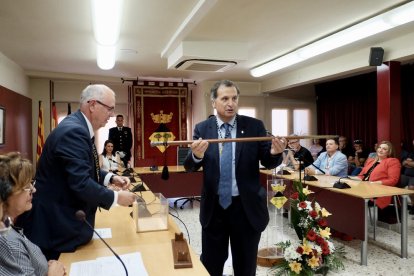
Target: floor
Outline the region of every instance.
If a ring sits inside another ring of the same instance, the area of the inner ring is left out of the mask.
[[[346,254],[344,262],[345,270],[342,271],[329,273],[329,275],[374,275],[378,276],[411,275],[414,273],[414,215],[408,215],[408,259],[404,259],[400,258],[400,236],[396,229],[396,225],[390,225],[383,223],[377,228],[377,237],[375,242],[372,238],[372,233],[370,233],[371,237],[368,244],[368,266],[360,266],[360,246],[361,242],[357,240],[349,241],[344,241],[334,238],[333,241],[336,246],[342,244],[345,248]],[[173,199],[170,199],[170,213],[178,217],[182,222],[176,219],[177,223],[197,255],[201,254],[201,239],[200,224],[198,219],[199,213],[199,202],[187,203],[183,209],[175,208],[173,203]],[[261,276],[273,275],[269,268],[258,266],[256,275]],[[292,229],[288,227],[284,227],[283,232],[286,237],[296,238],[296,235]],[[228,275],[232,275],[231,260],[227,260],[223,274]],[[259,248],[266,248],[268,231],[264,231]],[[287,223],[287,219],[284,219],[284,223]],[[188,236],[186,228],[188,229]]]

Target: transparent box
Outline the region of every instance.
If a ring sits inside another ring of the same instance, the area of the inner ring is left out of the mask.
[[[150,197],[145,197],[145,200],[139,197],[136,202],[133,203],[133,215],[137,232],[159,231],[168,229],[168,202],[166,198],[160,193],[155,193]]]

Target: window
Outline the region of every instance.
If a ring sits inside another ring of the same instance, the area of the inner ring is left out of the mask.
[[[256,118],[256,109],[254,108],[239,108],[238,113],[238,114],[247,116],[251,117]]]
[[[276,136],[287,136],[288,134],[288,109],[272,109],[272,134]]]
[[[310,110],[308,109],[294,109],[293,112],[293,133],[300,135],[307,134],[311,133],[310,132],[309,125],[311,124],[309,123],[310,117]]]

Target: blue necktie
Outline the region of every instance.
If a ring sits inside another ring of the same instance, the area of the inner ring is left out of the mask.
[[[222,146],[220,157],[220,176],[218,192],[219,198],[219,203],[224,209],[228,208],[232,201],[232,142],[224,142]],[[229,124],[225,123],[224,125],[225,131],[225,138],[231,138],[231,130]]]

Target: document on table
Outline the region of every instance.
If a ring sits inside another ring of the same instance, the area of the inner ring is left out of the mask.
[[[110,257],[101,257],[94,260],[84,261],[73,263],[71,265],[70,276],[111,276],[115,276],[124,275],[124,269],[121,263],[114,255]],[[140,252],[133,253],[120,255],[120,257],[123,261],[128,271],[128,275],[148,276],[148,274],[143,263],[142,258]]]
[[[111,228],[98,228],[94,230],[104,239],[107,238],[112,238]],[[94,233],[92,239],[99,239],[99,237],[95,234],[97,233]]]

